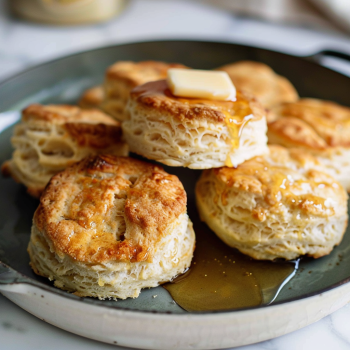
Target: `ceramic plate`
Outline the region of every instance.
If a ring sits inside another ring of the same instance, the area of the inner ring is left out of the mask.
[[[89,298],[80,298],[55,288],[46,279],[36,276],[29,267],[29,259],[26,249],[29,240],[32,217],[39,202],[27,195],[24,188],[9,179],[0,178],[0,289],[5,296],[35,315],[59,327],[81,335],[113,344],[142,348],[205,349],[232,347],[264,340],[287,333],[317,320],[334,311],[350,300],[350,232],[346,233],[343,241],[330,255],[317,260],[302,259],[297,273],[282,289],[271,305],[247,309],[229,310],[218,312],[188,313],[176,304],[166,290],[161,287],[143,291],[139,298],[122,301],[101,301]],[[19,111],[30,103],[75,103],[84,89],[101,82],[106,67],[118,60],[131,60],[135,61],[152,59],[173,62],[179,62],[195,68],[208,69],[238,60],[246,59],[262,61],[292,81],[302,96],[330,99],[346,105],[350,88],[350,79],[317,64],[313,59],[316,55],[307,59],[256,48],[225,43],[190,41],[161,41],[155,42],[135,43],[103,48],[68,56],[30,69],[0,84],[0,162],[10,158],[12,150],[10,142],[13,126],[20,118]],[[194,202],[194,183],[201,172],[191,170],[165,167],[168,172],[178,175],[184,183],[188,196],[188,211],[196,229],[209,230],[199,221]]]

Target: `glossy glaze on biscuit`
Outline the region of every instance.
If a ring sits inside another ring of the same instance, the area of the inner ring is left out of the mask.
[[[131,99],[137,102],[141,106],[155,109],[160,112],[168,113],[180,121],[184,121],[196,119],[203,119],[209,122],[225,123],[227,115],[235,116],[239,122],[249,115],[253,115],[253,120],[259,120],[265,117],[265,112],[257,102],[253,98],[238,91],[234,101],[219,101],[204,99],[177,97],[172,94],[167,84],[166,80],[161,80],[152,82],[139,86],[132,90],[130,95]]]
[[[265,110],[252,98],[237,91],[236,101],[218,101],[177,97],[172,95],[165,80],[161,80],[142,85],[132,90],[127,108],[127,120],[123,122],[122,126],[125,137],[132,151],[171,166],[183,166],[196,169],[202,169],[222,166],[226,164],[232,166],[239,164],[253,156],[267,152],[267,148]]]
[[[181,214],[186,213],[186,194],[181,183],[176,176],[167,174],[162,168],[127,158],[118,158],[103,155],[87,159],[55,176],[51,181],[40,201],[40,205],[33,220],[40,231],[45,231],[60,252],[67,254],[77,261],[101,262],[112,259],[131,262],[142,261],[152,261],[154,250],[158,242],[166,232],[166,228]],[[119,213],[125,220],[125,224],[120,231],[115,219]],[[122,213],[115,212],[116,207],[115,200],[123,201]]]
[[[305,254],[315,257],[319,257],[329,253],[341,240],[347,224],[347,194],[339,183],[330,176],[318,170],[319,164],[317,160],[310,155],[303,155],[298,149],[288,150],[278,146],[270,146],[270,154],[249,160],[235,168],[225,168],[206,170],[197,184],[196,193],[197,203],[202,218],[223,241],[256,259],[269,259],[284,258],[289,260]]]
[[[308,152],[315,156],[324,167],[325,171],[336,179],[349,191],[350,189],[350,108],[342,106],[332,102],[313,99],[300,99],[299,102],[283,104],[272,109],[269,114],[268,133],[269,143],[282,145],[286,147],[296,147],[305,152]]]
[[[305,136],[302,144],[299,139],[298,143],[305,147],[323,149],[333,147],[343,147],[350,148],[350,108],[342,106],[333,102],[314,99],[306,99],[306,98],[294,103],[284,104],[273,109],[270,114],[271,126],[271,130],[275,132],[275,125],[280,127],[276,131],[282,139],[285,136],[293,143],[293,135],[287,131],[289,126],[295,124],[297,119],[301,130],[303,126],[310,134]],[[284,125],[284,130],[280,125]]]
[[[34,270],[57,281],[60,288],[77,291],[79,295],[89,296],[126,298],[137,296],[142,288],[155,286],[172,278],[189,266],[194,248],[194,235],[191,224],[186,213],[186,194],[182,185],[176,176],[170,175],[160,167],[129,158],[101,155],[88,158],[52,178],[40,200],[40,204],[34,216],[32,238],[29,247]],[[40,249],[44,251],[50,250],[54,255],[41,260],[34,252]],[[77,275],[76,280],[69,282],[70,275]],[[74,270],[70,272],[63,267],[68,265]],[[88,277],[90,285],[81,278]],[[62,271],[54,266],[61,265]]]

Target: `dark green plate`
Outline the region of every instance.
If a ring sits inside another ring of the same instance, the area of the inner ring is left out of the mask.
[[[317,58],[321,55],[326,54],[350,59],[346,56],[335,52],[327,51],[305,58],[296,57],[262,49],[226,43],[190,41],[159,41],[128,44],[103,48],[68,56],[30,69],[8,80],[0,85],[0,163],[11,157],[10,139],[12,132],[12,126],[19,118],[19,110],[30,103],[75,103],[83,90],[102,81],[106,67],[118,60],[159,60],[171,62],[179,62],[194,68],[209,69],[238,60],[256,60],[268,64],[277,72],[287,77],[295,85],[301,96],[332,100],[349,106],[350,79],[340,74],[318,65]],[[8,179],[0,178],[0,263],[0,284],[19,282],[32,284],[68,298],[79,299],[75,296],[56,289],[46,280],[35,275],[29,267],[29,259],[26,249],[29,240],[32,217],[38,202],[27,195],[23,187]],[[300,268],[294,278],[282,289],[274,303],[282,303],[320,293],[350,281],[350,233],[348,229],[343,241],[330,255],[317,260],[305,259],[301,261]],[[125,308],[136,310],[180,313],[185,312],[173,302],[168,293],[163,288],[159,287],[155,289],[142,291],[140,298],[116,302],[102,301],[86,298],[84,302],[116,308]],[[178,175],[185,185],[188,195],[189,214],[197,228],[200,224],[203,229],[207,229],[199,220],[195,207],[193,190],[195,181],[200,172],[186,169],[165,167],[168,172]],[[156,302],[151,296],[158,295]]]

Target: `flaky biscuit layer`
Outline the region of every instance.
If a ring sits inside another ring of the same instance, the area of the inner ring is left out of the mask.
[[[107,69],[103,86],[97,86],[86,91],[80,100],[79,104],[84,108],[99,108],[119,121],[125,120],[125,107],[131,90],[135,87],[148,82],[166,78],[168,69],[173,68],[186,68],[185,66],[175,63],[167,63],[159,61],[143,61],[139,62],[125,61],[118,61]]]
[[[122,123],[123,133],[132,151],[150,159],[153,159],[171,166],[183,166],[195,169],[202,169],[222,166],[226,164],[237,165],[250,158],[267,152],[267,147],[265,111],[254,99],[238,92],[236,101],[218,101],[180,98],[173,96],[167,86],[165,80],[144,84],[132,90],[127,108],[127,119]]]
[[[270,146],[270,154],[264,157],[260,156],[245,162],[236,168],[227,168],[213,169],[204,171],[196,187],[197,204],[201,217],[218,236],[227,244],[256,259],[263,259],[272,260],[277,258],[294,259],[301,255],[307,255],[317,258],[330,253],[334,246],[340,243],[346,228],[348,218],[347,211],[347,194],[339,183],[330,176],[318,170],[318,161],[309,155],[304,155],[298,150],[288,150],[278,146]]]
[[[101,106],[105,99],[105,94],[103,85],[99,85],[88,89],[88,90],[84,91],[84,92],[79,101],[79,105],[81,108],[90,109],[102,109],[102,107]]]
[[[152,165],[129,158],[100,155],[88,158],[53,177],[40,200],[40,204],[34,216],[32,234],[29,249],[33,269],[38,273],[55,280],[58,287],[76,292],[80,295],[104,298],[117,298],[136,297],[142,288],[155,286],[162,282],[168,281],[188,267],[191,261],[194,247],[194,233],[186,212],[186,193],[177,177],[166,173],[161,167]]]
[[[312,153],[324,167],[327,172],[337,180],[350,192],[350,108],[341,106],[332,102],[305,98],[293,103],[283,104],[272,109],[269,114],[268,133],[269,144],[278,144],[287,147],[297,147],[302,151]]]
[[[128,155],[128,147],[122,139],[121,124],[105,114],[97,110],[82,110],[78,107],[66,105],[32,105],[23,110],[21,122],[15,127],[14,134],[11,140],[15,150],[11,160],[5,162],[2,166],[2,174],[14,177],[16,181],[24,184],[32,196],[39,197],[48,182],[53,175],[89,155],[107,152],[112,154],[124,156]]]

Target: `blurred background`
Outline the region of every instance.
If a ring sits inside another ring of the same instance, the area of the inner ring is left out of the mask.
[[[0,0],[0,81],[5,78],[29,66],[68,54],[88,49],[122,42],[170,38],[204,39],[237,42],[276,50],[299,55],[307,55],[326,48],[350,54],[350,0],[205,0],[201,1],[161,0]],[[338,59],[325,57],[322,63],[350,75],[350,64]]]

